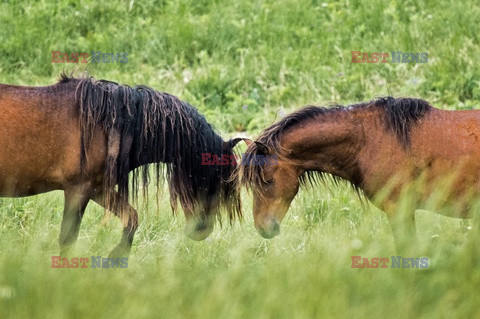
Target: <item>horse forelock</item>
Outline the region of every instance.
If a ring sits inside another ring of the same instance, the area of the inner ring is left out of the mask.
[[[259,165],[246,165],[242,162],[237,167],[234,173],[235,178],[236,182],[236,186],[239,190],[243,187],[245,187],[249,190],[257,191],[263,182],[263,176],[262,171],[263,167]],[[247,149],[243,155],[243,157],[253,158],[257,155],[258,151],[256,144],[252,143]]]
[[[107,135],[109,147],[105,175],[105,187],[110,188],[118,184],[119,193],[127,197],[131,194],[136,199],[140,184],[146,189],[151,179],[149,166],[154,165],[154,175],[157,186],[164,174],[169,184],[171,207],[176,210],[178,201],[183,208],[192,211],[203,200],[209,200],[218,195],[219,210],[228,209],[231,220],[240,215],[240,202],[237,190],[228,183],[230,171],[225,167],[202,165],[202,153],[221,155],[223,150],[223,140],[214,131],[202,115],[192,106],[167,93],[158,92],[146,86],[131,87],[108,81],[98,81],[90,77],[78,79],[77,91],[76,95],[80,105],[80,124],[82,135],[81,165],[84,170],[94,128],[100,126]],[[128,173],[138,166],[142,167],[133,171],[133,177],[129,183]],[[118,145],[118,152],[112,151],[114,145]]]

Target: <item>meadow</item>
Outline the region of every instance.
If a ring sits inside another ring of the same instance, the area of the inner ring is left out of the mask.
[[[43,85],[54,83],[62,71],[83,73],[129,85],[142,84],[176,95],[197,107],[223,137],[247,135],[252,137],[285,114],[307,104],[348,104],[388,95],[422,98],[442,109],[477,109],[480,96],[479,37],[480,5],[473,1],[380,1],[253,0],[241,1],[209,0],[110,1],[106,2],[61,0],[55,3],[46,1],[1,1],[0,6],[0,83]],[[58,239],[63,206],[63,193],[57,192],[17,199],[0,198],[0,318],[108,318],[119,316],[130,318],[280,318],[452,317],[471,318],[480,316],[480,250],[470,221],[448,218],[424,211],[417,212],[417,233],[428,248],[429,267],[425,269],[352,268],[352,256],[392,258],[396,253],[390,228],[384,213],[369,204],[363,204],[349,185],[327,183],[299,192],[283,223],[281,235],[271,240],[262,239],[253,228],[250,193],[243,193],[244,221],[229,225],[226,217],[207,240],[195,243],[183,234],[184,216],[171,214],[166,184],[162,189],[157,203],[154,196],[137,204],[141,222],[126,269],[52,269],[51,257],[59,254]],[[106,256],[120,238],[121,228],[119,221],[91,202],[85,215],[75,253],[78,257]],[[51,63],[52,52],[128,52],[128,63]],[[351,63],[353,52],[428,52],[428,63]]]

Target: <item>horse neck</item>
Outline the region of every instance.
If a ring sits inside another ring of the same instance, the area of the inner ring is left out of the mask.
[[[361,184],[361,176],[358,164],[357,158],[365,142],[363,124],[365,117],[362,110],[343,110],[321,115],[314,120],[309,121],[297,129],[293,129],[282,138],[282,146],[285,150],[284,156],[296,163],[300,171],[317,171],[323,173],[328,173],[340,177],[349,181],[356,185]]]

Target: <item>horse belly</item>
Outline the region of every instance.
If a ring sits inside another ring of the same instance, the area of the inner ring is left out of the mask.
[[[56,166],[57,163],[50,158],[46,161],[42,160],[42,156],[38,156],[39,154],[38,150],[33,149],[31,153],[27,153],[19,154],[19,152],[11,152],[0,155],[0,196],[5,197],[16,197],[33,195],[61,188],[61,181],[59,169]]]
[[[442,161],[442,165],[435,169],[435,165],[429,172],[429,181],[425,183],[422,194],[423,202],[429,204],[428,209],[450,217],[459,217],[463,218],[470,217],[472,212],[470,211],[474,204],[479,200],[480,190],[480,166],[476,160],[469,159],[462,162],[462,157],[460,153],[456,161],[450,160],[446,161]]]
[[[6,183],[0,183],[0,197],[22,197],[35,195],[59,189],[58,185],[54,183],[49,183],[48,181],[44,181],[30,182],[26,184],[13,179],[9,179]]]

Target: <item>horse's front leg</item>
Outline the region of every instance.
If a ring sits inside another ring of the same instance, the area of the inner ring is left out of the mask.
[[[415,211],[418,206],[418,202],[410,192],[406,191],[402,193],[398,190],[392,193],[387,198],[383,198],[381,201],[377,202],[377,207],[383,210],[386,214],[391,228],[397,255],[406,256],[406,255],[417,251],[419,242],[416,234],[415,217]]]
[[[396,248],[397,254],[404,255],[408,253],[413,249],[415,250],[419,248],[418,245],[418,240],[416,232],[415,221],[415,212],[414,210],[406,216],[401,216],[403,217],[395,216],[389,219],[389,221],[392,231]]]
[[[65,202],[64,205],[64,210],[59,239],[60,251],[62,256],[65,256],[69,254],[73,245],[77,240],[82,219],[87,205],[89,201],[89,189],[83,185],[81,186],[76,186],[66,187],[64,191]]]
[[[112,212],[121,220],[123,227],[123,234],[120,242],[112,251],[108,256],[112,258],[125,257],[129,255],[135,233],[138,227],[138,215],[136,210],[128,203],[128,199],[124,198],[114,190],[109,190],[95,195],[92,199],[101,206]]]

